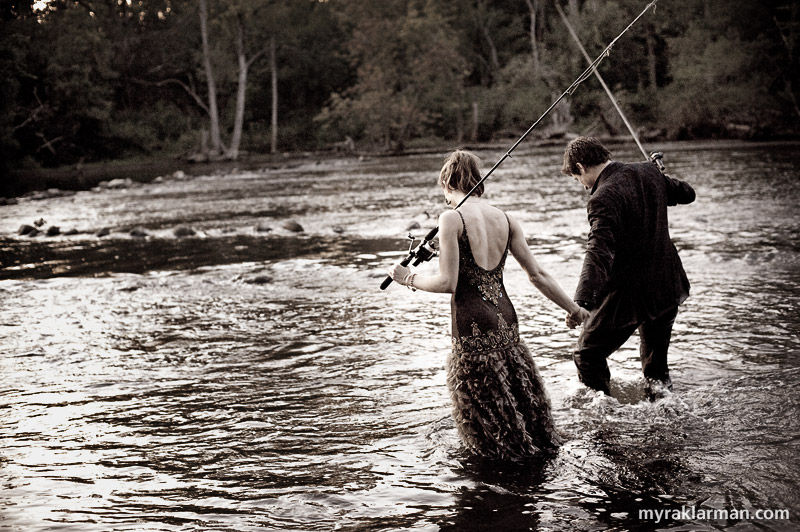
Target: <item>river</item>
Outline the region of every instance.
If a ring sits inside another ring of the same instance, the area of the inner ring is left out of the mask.
[[[797,530],[800,522],[800,400],[800,162],[797,144],[663,143],[668,172],[694,185],[697,201],[670,209],[671,232],[693,288],[677,319],[669,355],[675,393],[655,402],[644,401],[636,335],[611,357],[612,398],[589,392],[578,383],[570,352],[578,333],[564,328],[563,313],[534,289],[512,259],[504,279],[520,318],[521,335],[533,352],[553,403],[555,421],[568,438],[558,452],[523,464],[503,465],[474,460],[460,445],[450,413],[443,366],[449,347],[449,297],[379,285],[389,267],[405,253],[408,231],[422,237],[445,206],[435,184],[444,153],[401,157],[295,159],[260,170],[153,182],[21,201],[0,210],[0,531],[206,530],[371,531]],[[521,221],[536,258],[570,294],[575,288],[586,244],[586,191],[560,173],[561,149],[521,147],[488,180],[486,198]],[[42,219],[42,229],[58,225],[60,235],[19,236],[18,227]],[[631,146],[611,147],[616,160],[641,158]],[[502,150],[479,150],[486,169],[503,155]],[[284,228],[289,220],[302,225],[303,233]]]

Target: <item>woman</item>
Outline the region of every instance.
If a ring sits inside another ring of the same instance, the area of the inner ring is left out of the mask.
[[[517,316],[503,284],[503,268],[509,251],[524,269],[532,283],[548,298],[568,312],[568,324],[580,324],[588,313],[569,298],[554,279],[539,266],[529,249],[519,223],[505,213],[482,200],[483,187],[482,183],[459,209],[443,213],[439,219],[439,274],[423,276],[413,273],[406,267],[397,264],[389,273],[394,280],[412,289],[453,294],[451,302],[453,347],[447,361],[447,381],[458,431],[465,445],[477,454],[491,458],[512,459],[533,455],[543,449],[556,447],[560,442],[551,417],[550,404],[537,368],[528,349],[519,337]],[[438,180],[448,205],[457,205],[480,180],[479,159],[467,151],[455,151],[444,163]]]

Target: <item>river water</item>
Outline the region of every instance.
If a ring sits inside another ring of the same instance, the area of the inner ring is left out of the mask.
[[[797,145],[762,145],[675,143],[662,145],[670,174],[689,181],[697,190],[697,202],[670,210],[671,231],[692,284],[692,294],[678,314],[670,354],[675,393],[654,403],[643,400],[636,336],[611,358],[612,398],[589,392],[578,383],[570,352],[578,333],[564,328],[562,312],[533,289],[512,259],[505,280],[520,317],[521,334],[533,352],[553,402],[556,424],[568,437],[557,453],[521,464],[496,464],[473,459],[461,447],[451,418],[443,365],[449,346],[449,297],[378,286],[388,268],[404,254],[409,223],[418,222],[417,237],[426,233],[444,207],[434,184],[445,153],[410,157],[290,161],[257,171],[178,179],[20,202],[0,210],[0,531],[207,530],[469,531],[474,530],[796,530],[800,521],[800,403],[797,390],[800,385],[800,162]],[[575,288],[585,248],[587,194],[573,181],[559,174],[561,149],[522,147],[490,177],[485,198],[519,218],[536,257],[570,294]],[[62,229],[59,236],[17,236],[18,227],[41,219]],[[618,160],[638,160],[636,151],[624,145],[613,149]],[[504,152],[487,148],[479,153],[488,169]],[[288,220],[301,224],[302,234],[283,228]],[[195,230],[194,236],[177,237],[178,227]]]

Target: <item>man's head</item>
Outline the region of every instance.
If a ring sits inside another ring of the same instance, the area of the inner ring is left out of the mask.
[[[594,137],[578,137],[570,142],[565,149],[562,168],[562,173],[572,177],[581,183],[586,189],[591,189],[594,185],[600,172],[610,160],[611,153]]]

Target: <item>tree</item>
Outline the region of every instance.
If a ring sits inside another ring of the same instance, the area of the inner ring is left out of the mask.
[[[330,104],[317,119],[355,138],[362,138],[387,150],[402,150],[407,140],[433,133],[454,136],[453,128],[463,107],[463,78],[466,72],[466,64],[458,52],[455,39],[446,21],[431,2],[409,3],[394,1],[358,5],[359,13],[349,12],[356,25],[349,45],[353,60],[357,65],[358,79],[350,89],[332,95]]]
[[[214,13],[218,39],[223,49],[227,41],[231,41],[237,67],[235,108],[230,146],[224,146],[220,132],[219,108],[216,103],[217,89],[216,69],[209,41],[207,0],[200,0],[200,13],[204,69],[208,87],[208,110],[211,126],[212,155],[236,160],[239,154],[245,118],[245,107],[248,91],[248,77],[252,66],[266,56],[269,60],[271,103],[271,133],[270,152],[277,151],[278,129],[278,49],[282,47],[293,47],[298,26],[304,22],[302,16],[313,4],[296,0],[292,2],[264,2],[253,0],[240,0],[219,5]]]
[[[739,0],[732,3],[709,1],[700,6],[684,5],[669,6],[672,10],[695,11],[685,27],[678,28],[666,39],[669,62],[669,83],[660,90],[658,99],[664,123],[671,136],[679,138],[738,137],[749,138],[772,135],[776,128],[782,128],[790,107],[785,95],[785,86],[774,82],[778,79],[792,79],[783,73],[798,68],[782,70],[792,62],[785,62],[779,33],[774,30],[775,18],[782,7],[772,4]],[[664,16],[674,16],[671,11]]]
[[[796,116],[800,120],[800,105],[797,93],[800,89],[800,55],[798,33],[800,33],[800,9],[797,2],[785,2],[776,6],[772,16],[773,21],[780,37],[780,45],[773,45],[771,50],[767,50],[767,55],[773,63],[775,69],[778,73],[773,83],[777,88],[778,93],[783,95],[788,101],[791,108]]]
[[[24,53],[25,66],[17,71],[17,86],[14,135],[23,145],[29,146],[30,153],[50,165],[76,161],[86,153],[102,153],[105,149],[102,139],[105,125],[109,120],[114,73],[109,66],[109,55],[104,53],[108,46],[107,36],[102,26],[96,18],[87,16],[83,9],[65,5],[54,5],[47,14],[36,18],[18,19],[17,42],[27,41],[34,45]],[[19,58],[21,53],[18,49],[14,54]]]
[[[219,115],[217,99],[217,84],[211,60],[211,55],[209,43],[208,26],[208,13],[207,0],[199,0],[199,15],[202,46],[203,64],[208,90],[208,103],[206,108],[209,116],[210,126],[211,148],[211,155],[216,156],[221,155],[225,149],[222,143],[219,120]]]
[[[267,53],[268,47],[262,47],[253,53],[249,53],[246,45],[248,25],[253,19],[258,9],[254,4],[245,1],[228,3],[226,7],[219,15],[221,24],[228,23],[232,29],[235,52],[238,68],[234,122],[230,145],[226,148],[221,139],[219,112],[217,100],[217,83],[209,43],[207,0],[199,0],[199,11],[204,70],[208,89],[208,111],[211,129],[211,157],[222,157],[235,160],[239,156],[244,118],[248,73],[251,65]]]

